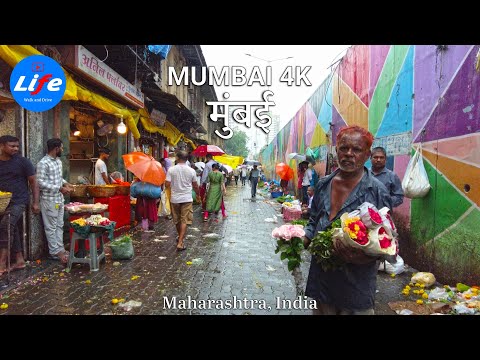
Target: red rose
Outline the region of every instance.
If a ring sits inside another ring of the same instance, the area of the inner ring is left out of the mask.
[[[360,244],[361,245],[366,245],[364,244],[368,243],[368,237],[367,237],[365,232],[360,231],[357,233],[357,237],[356,242]]]
[[[370,217],[375,223],[380,224],[382,223],[382,219],[379,213],[375,211],[371,208],[368,208],[368,210]]]
[[[391,242],[392,240],[386,237],[383,237],[383,238],[379,240],[380,247],[383,249],[387,248],[391,246]]]

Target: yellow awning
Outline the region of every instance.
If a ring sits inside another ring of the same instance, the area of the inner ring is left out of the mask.
[[[98,109],[115,116],[123,115],[123,119],[135,138],[138,139],[140,136],[137,126],[139,119],[146,130],[150,132],[157,132],[165,136],[172,145],[176,145],[182,138],[186,139],[183,134],[172,124],[167,120],[164,127],[157,127],[150,119],[148,112],[144,109],[139,109],[139,111],[132,110],[117,102],[109,99],[88,89],[84,86],[77,83],[69,72],[63,68],[67,81],[66,90],[62,100],[72,100],[85,102]],[[44,55],[30,45],[0,45],[0,58],[6,62],[9,66],[13,67],[26,57],[33,55]]]
[[[223,164],[231,166],[234,169],[239,165],[243,164],[244,160],[244,158],[243,157],[230,155],[224,154],[225,155],[217,156],[213,156],[213,159]]]

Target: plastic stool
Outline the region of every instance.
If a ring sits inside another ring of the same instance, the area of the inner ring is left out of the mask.
[[[74,232],[71,238],[70,247],[70,253],[67,268],[71,271],[72,263],[87,263],[90,267],[90,271],[98,271],[100,261],[105,258],[103,235],[104,232],[90,233],[87,239],[76,232]],[[83,258],[75,257],[75,244],[77,240],[85,240],[89,241],[89,258]],[[101,239],[100,240],[100,254],[98,254],[97,247],[97,238]]]

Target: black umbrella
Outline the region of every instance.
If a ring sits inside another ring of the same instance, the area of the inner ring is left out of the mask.
[[[246,165],[255,165],[259,166],[262,164],[258,161],[252,160],[245,160],[243,164]]]

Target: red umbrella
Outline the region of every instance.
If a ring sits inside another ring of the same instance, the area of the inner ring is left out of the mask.
[[[210,154],[214,156],[217,156],[225,154],[225,153],[222,149],[215,145],[201,145],[196,148],[191,154],[194,156],[200,157],[204,157],[208,154]]]
[[[276,174],[279,175],[282,180],[289,180],[293,179],[294,175],[293,169],[286,164],[284,163],[278,163],[277,165],[276,163],[275,170]]]

